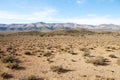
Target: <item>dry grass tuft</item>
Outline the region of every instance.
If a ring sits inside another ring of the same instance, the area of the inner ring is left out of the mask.
[[[117,58],[114,54],[110,54],[109,57],[113,58]]]
[[[2,62],[5,63],[12,63],[16,61],[15,56],[9,55],[10,56],[6,56],[2,58]]]
[[[1,73],[0,75],[3,79],[7,79],[12,78],[12,75],[5,72]]]
[[[108,60],[105,58],[101,56],[98,56],[93,59],[90,59],[85,62],[87,63],[91,63],[97,66],[98,65],[108,65]]]
[[[61,66],[51,66],[50,69],[54,72],[59,73],[57,74],[65,73],[70,71],[72,70],[65,69]]]
[[[19,68],[19,64],[15,62],[13,63],[8,63],[7,66],[8,68],[13,69],[18,69]]]

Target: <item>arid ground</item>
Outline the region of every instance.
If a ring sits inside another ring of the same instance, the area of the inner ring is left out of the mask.
[[[42,35],[33,35],[29,34],[21,35],[23,34],[11,35],[5,35],[0,37],[0,80],[120,80],[120,33],[101,33],[103,32],[97,33],[92,33],[90,34],[84,33],[80,35],[76,34],[74,36],[74,32],[73,31],[73,35],[69,35],[69,33],[62,35],[59,34],[55,35],[53,33],[51,37],[48,32],[47,36]]]

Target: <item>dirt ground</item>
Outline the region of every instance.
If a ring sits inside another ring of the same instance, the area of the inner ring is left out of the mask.
[[[44,37],[27,35],[23,36],[24,35],[12,36],[0,37],[0,74],[4,73],[4,72],[9,74],[9,77],[5,78],[1,75],[0,80],[31,80],[27,78],[33,75],[38,79],[34,79],[36,80],[120,80],[120,36],[116,34],[95,34],[93,35],[72,36],[62,36]],[[18,68],[12,69],[6,66],[10,63],[4,63],[3,58],[3,57],[7,57],[11,55],[14,56],[18,61],[15,62],[20,65],[19,66]]]

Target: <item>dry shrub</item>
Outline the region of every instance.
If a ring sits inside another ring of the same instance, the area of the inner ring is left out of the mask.
[[[65,69],[61,66],[51,66],[50,69],[54,72],[59,73],[57,74],[65,73],[69,71],[70,71],[72,70]]]
[[[7,66],[8,68],[13,69],[18,69],[19,67],[18,63],[14,62],[15,63],[8,63]]]
[[[98,56],[93,59],[90,59],[85,62],[87,63],[91,63],[97,66],[98,65],[107,65],[108,64],[108,60],[105,58],[101,56]]]
[[[31,76],[28,76],[27,80],[47,80],[43,78],[39,78],[34,75],[29,75]],[[25,78],[25,80],[26,80],[26,79]]]
[[[15,60],[15,56],[9,55],[10,56],[6,56],[2,58],[2,62],[5,63],[11,63],[15,62],[16,58]]]
[[[27,51],[23,54],[27,55],[31,55],[31,52]]]
[[[30,75],[30,77],[29,75],[27,80],[37,80],[37,77],[33,75]]]
[[[7,79],[12,78],[12,75],[5,72],[1,73],[0,75],[3,79]]]
[[[114,54],[110,54],[109,57],[113,58],[117,58]]]
[[[47,52],[43,54],[44,55],[42,56],[49,57],[53,54],[51,52]]]

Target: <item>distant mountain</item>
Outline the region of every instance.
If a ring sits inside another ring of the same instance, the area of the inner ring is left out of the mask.
[[[88,30],[97,30],[112,31],[120,31],[120,25],[108,24],[94,25],[79,24],[73,23],[51,23],[37,22],[38,23],[23,24],[0,24],[0,31],[35,31],[33,30],[38,31],[45,32],[46,31],[61,30],[68,30],[79,29],[77,30],[81,29],[85,30],[83,29]]]

